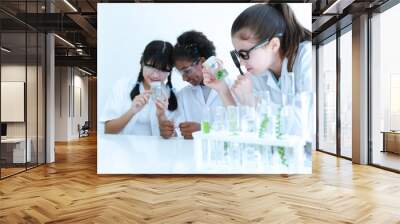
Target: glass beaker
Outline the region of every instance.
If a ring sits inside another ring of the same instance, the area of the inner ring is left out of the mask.
[[[227,109],[226,115],[227,121],[228,131],[232,134],[237,134],[239,130],[239,116],[238,107],[232,106],[228,106]]]
[[[213,119],[213,131],[219,132],[220,131],[224,131],[225,129],[225,115],[226,111],[224,106],[217,106],[214,111],[213,116],[214,114],[212,121]]]
[[[205,107],[202,112],[202,116],[201,127],[202,132],[206,134],[210,133],[211,128],[210,115],[210,109],[207,107]]]
[[[222,66],[218,60],[215,56],[212,56],[208,58],[202,65],[214,75],[217,80],[221,80],[228,76],[228,73],[226,69],[222,68]]]
[[[150,98],[155,102],[157,99],[161,101],[163,101],[168,100],[169,96],[169,90],[162,82],[158,81],[150,83],[152,93]]]

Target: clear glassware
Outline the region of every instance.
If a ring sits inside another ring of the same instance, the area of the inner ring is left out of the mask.
[[[258,133],[258,137],[263,138],[266,134],[270,128],[271,124],[272,116],[272,106],[270,93],[267,89],[266,91],[259,92],[259,99],[260,97],[258,108],[257,115],[258,113],[258,129],[257,127]]]
[[[228,71],[222,67],[218,60],[215,56],[212,56],[208,58],[202,65],[214,75],[217,80],[221,80],[228,76]]]
[[[238,134],[239,128],[239,116],[238,107],[232,106],[229,106],[228,105],[226,114],[228,130],[231,134]]]
[[[283,104],[281,108],[280,109],[280,114],[279,119],[280,119],[279,123],[280,125],[279,130],[279,134],[282,136],[288,134],[289,134],[290,128],[290,116],[291,108],[289,103],[288,105],[287,96],[284,94],[282,94],[283,99],[282,100]]]
[[[241,132],[253,133],[256,129],[256,114],[255,109],[254,107],[246,106],[241,106],[240,108],[239,106],[240,116],[240,128]]]
[[[201,125],[201,129],[204,134],[206,134],[210,133],[211,128],[210,113],[210,109],[207,107],[205,107],[202,112],[202,118]]]
[[[238,143],[230,143],[230,149],[228,151],[230,164],[234,166],[234,168],[237,168],[238,165],[240,165],[241,156],[240,153],[241,153],[240,148],[240,144]]]
[[[170,94],[169,89],[166,85],[159,81],[155,81],[150,84],[152,92],[150,99],[154,101],[154,103],[157,99],[163,101],[164,101],[168,99]]]
[[[224,106],[219,106],[214,109],[213,118],[213,131],[217,131],[217,132],[221,131],[225,131],[225,118],[226,110]]]
[[[280,123],[279,121],[280,126],[279,130],[281,135],[282,136],[290,133],[291,123],[292,110],[294,106],[295,100],[295,85],[294,74],[290,73],[283,77],[282,84],[282,105],[280,111]]]
[[[313,111],[313,106],[314,94],[311,92],[301,92],[300,94],[296,95],[295,102],[296,107],[300,108],[301,112],[301,117],[302,137],[306,139],[308,141],[312,141],[312,137],[311,122],[310,122],[315,116],[315,111]]]

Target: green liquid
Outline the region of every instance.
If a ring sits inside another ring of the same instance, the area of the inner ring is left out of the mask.
[[[211,126],[210,128],[210,123],[207,121],[203,121],[202,124],[202,129],[203,133],[207,134],[210,132]]]
[[[282,164],[288,167],[288,162],[285,155],[285,148],[281,146],[279,147],[278,148],[278,153],[281,159]]]
[[[259,131],[259,138],[265,137],[264,136],[267,129],[269,120],[267,115],[265,115],[261,123]]]
[[[224,69],[217,71],[216,74],[216,78],[217,80],[221,80],[227,76],[227,71]]]

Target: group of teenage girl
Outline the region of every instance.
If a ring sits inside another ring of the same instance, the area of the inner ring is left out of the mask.
[[[253,92],[267,90],[270,94],[271,102],[277,105],[283,104],[281,95],[288,91],[282,86],[287,86],[287,82],[293,82],[295,96],[305,92],[312,92],[311,49],[311,33],[298,22],[292,10],[288,5],[284,4],[256,4],[244,10],[234,21],[231,28],[231,39],[234,50],[234,54],[241,66],[247,68],[243,75],[238,75],[233,82],[218,79],[206,68],[202,65],[210,56],[216,56],[216,48],[211,40],[203,33],[195,30],[186,31],[178,37],[175,45],[165,41],[155,40],[148,43],[143,52],[140,61],[140,70],[137,77],[118,81],[107,102],[101,118],[105,126],[105,133],[161,136],[165,139],[180,135],[186,139],[192,138],[192,133],[200,130],[200,124],[203,118],[201,112],[205,108],[215,108],[220,106],[241,105],[253,105]],[[160,82],[165,84],[169,92],[166,100],[150,100],[152,82]],[[176,92],[171,81],[172,68],[177,70],[183,81],[191,84]],[[303,128],[295,115],[291,122],[294,134]],[[301,112],[301,107],[307,105],[295,105],[294,115]],[[288,79],[289,75],[294,79]]]

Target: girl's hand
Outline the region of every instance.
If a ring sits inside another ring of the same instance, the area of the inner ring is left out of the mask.
[[[207,86],[211,88],[220,93],[227,89],[228,86],[224,80],[218,80],[215,78],[215,74],[211,71],[203,66],[202,70],[203,74],[203,83]],[[217,58],[218,67],[221,68],[223,67],[222,61],[218,59]]]
[[[150,96],[151,91],[144,91],[144,92],[134,97],[132,104],[132,110],[136,113],[138,112],[148,103]]]
[[[224,80],[217,80],[214,75],[205,69],[203,67],[203,82],[204,84],[212,89],[213,89],[219,93],[221,93],[225,91],[227,89],[229,89],[228,86]]]
[[[246,74],[238,76],[233,86],[232,87],[232,91],[235,95],[239,101],[239,103],[243,105],[254,106],[253,86],[250,73],[246,73]]]
[[[179,125],[179,126],[181,133],[185,140],[186,139],[193,139],[192,133],[197,131],[201,130],[201,125],[199,123],[195,122],[184,122]]]
[[[156,99],[156,103],[155,101],[156,107],[156,114],[159,119],[164,120],[165,116],[165,112],[168,108],[168,99]]]
[[[173,121],[167,120],[162,120],[164,121],[159,121],[160,135],[165,139],[171,138],[171,137],[175,135],[175,129]]]

